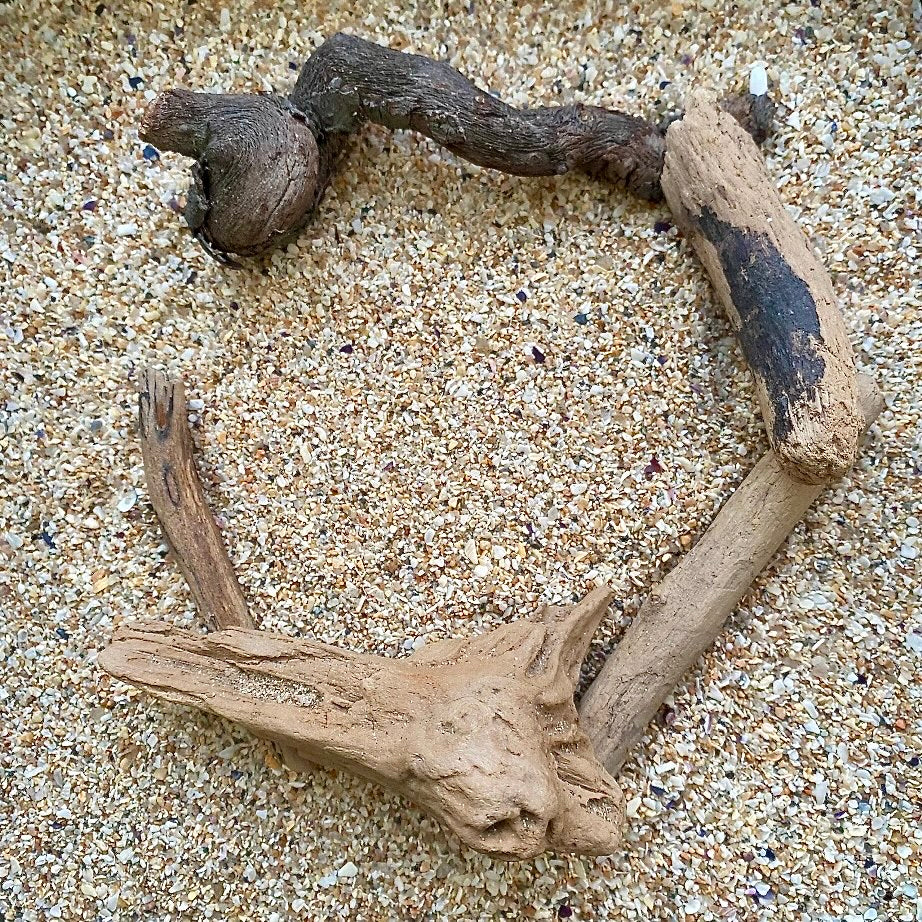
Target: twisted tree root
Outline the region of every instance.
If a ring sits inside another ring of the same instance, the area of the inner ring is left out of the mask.
[[[200,241],[219,259],[229,254],[254,255],[291,240],[306,222],[322,196],[346,137],[367,120],[392,129],[413,129],[473,163],[515,175],[550,176],[577,170],[605,182],[622,184],[631,192],[648,200],[659,200],[665,145],[663,127],[625,113],[580,104],[517,110],[481,89],[448,65],[419,55],[405,54],[340,32],[326,41],[307,59],[290,96],[205,94],[175,88],[158,96],[148,109],[139,132],[144,141],[196,159],[184,217]],[[758,140],[765,139],[774,110],[768,97],[746,94],[725,100],[724,107]]]

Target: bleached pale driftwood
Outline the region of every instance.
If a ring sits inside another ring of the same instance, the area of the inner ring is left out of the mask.
[[[252,630],[232,629],[201,636],[162,623],[120,629],[98,661],[107,672],[170,701],[193,705],[234,721],[312,762],[347,769],[408,797],[478,850],[505,859],[529,858],[547,850],[595,855],[612,853],[621,837],[623,799],[619,787],[598,762],[578,724],[573,695],[581,660],[612,595],[607,589],[597,589],[572,608],[545,608],[536,621],[522,619],[475,637],[430,644],[405,660],[362,654],[320,643]]]
[[[710,648],[730,615],[762,569],[823,489],[822,485],[809,485],[787,474],[774,451],[768,451],[729,499],[700,540],[651,593],[580,703],[580,719],[600,760],[613,775],[620,769],[631,746],[637,742],[660,706],[701,654]],[[858,383],[864,430],[871,425],[883,407],[882,397],[871,379],[860,375]]]
[[[696,250],[725,309],[753,375],[771,445],[788,472],[809,483],[822,483],[843,474],[855,461],[862,419],[857,396],[854,359],[846,328],[829,275],[780,198],[753,139],[703,91],[694,92],[683,116],[668,128],[661,186],[677,223]]]

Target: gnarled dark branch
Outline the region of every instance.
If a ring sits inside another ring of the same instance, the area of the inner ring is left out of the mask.
[[[472,163],[520,176],[551,176],[577,170],[604,181],[624,184],[629,191],[649,200],[659,200],[665,136],[659,126],[628,114],[580,104],[517,110],[481,89],[449,65],[418,55],[402,53],[349,35],[337,34],[323,43],[305,63],[289,99],[273,96],[210,95],[175,89],[155,99],[141,126],[141,138],[159,147],[197,158],[185,217],[196,235],[215,254],[255,255],[290,239],[301,229],[320,200],[346,136],[368,120],[392,129],[414,129]],[[767,98],[746,95],[728,100],[727,108],[758,140],[765,137],[773,110]]]

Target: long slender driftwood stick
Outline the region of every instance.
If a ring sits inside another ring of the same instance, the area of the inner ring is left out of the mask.
[[[721,509],[715,520],[695,546],[651,593],[580,703],[580,719],[600,760],[613,775],[620,769],[630,748],[637,742],[660,705],[702,653],[710,647],[756,577],[823,489],[822,485],[808,485],[786,473],[774,452],[769,450]],[[883,399],[870,377],[859,377],[860,403],[866,429],[882,410]]]
[[[181,381],[171,381],[162,372],[144,368],[139,377],[139,425],[142,454],[149,495],[165,535],[174,552],[178,565],[190,588],[200,616],[209,628],[255,627],[213,516],[208,506],[196,471],[183,387]]]
[[[305,223],[322,196],[347,135],[368,120],[392,129],[414,129],[472,163],[518,175],[547,176],[578,170],[604,181],[620,183],[639,196],[658,201],[664,151],[663,130],[657,125],[620,112],[582,104],[517,110],[477,87],[449,65],[422,56],[402,53],[346,34],[338,34],[325,41],[306,61],[290,96],[205,94],[176,89],[159,95],[150,106],[140,128],[141,137],[152,144],[196,159],[185,219],[201,242],[219,258],[229,253],[252,255],[291,239]],[[746,94],[726,100],[727,110],[758,140],[765,139],[774,111],[768,96]]]
[[[662,187],[676,221],[699,255],[722,302],[754,377],[771,445],[788,472],[810,483],[823,483],[844,473],[854,462],[863,421],[856,390],[854,357],[830,278],[799,227],[787,211],[752,139],[704,92],[692,93],[683,118],[668,127]]]

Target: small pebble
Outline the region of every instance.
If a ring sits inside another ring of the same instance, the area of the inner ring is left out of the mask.
[[[768,78],[765,66],[761,64],[753,65],[750,71],[749,84],[749,91],[752,96],[760,96],[765,95],[768,91]]]
[[[348,861],[341,866],[337,872],[337,876],[342,879],[348,879],[356,877],[358,873],[358,868],[352,861]]]

